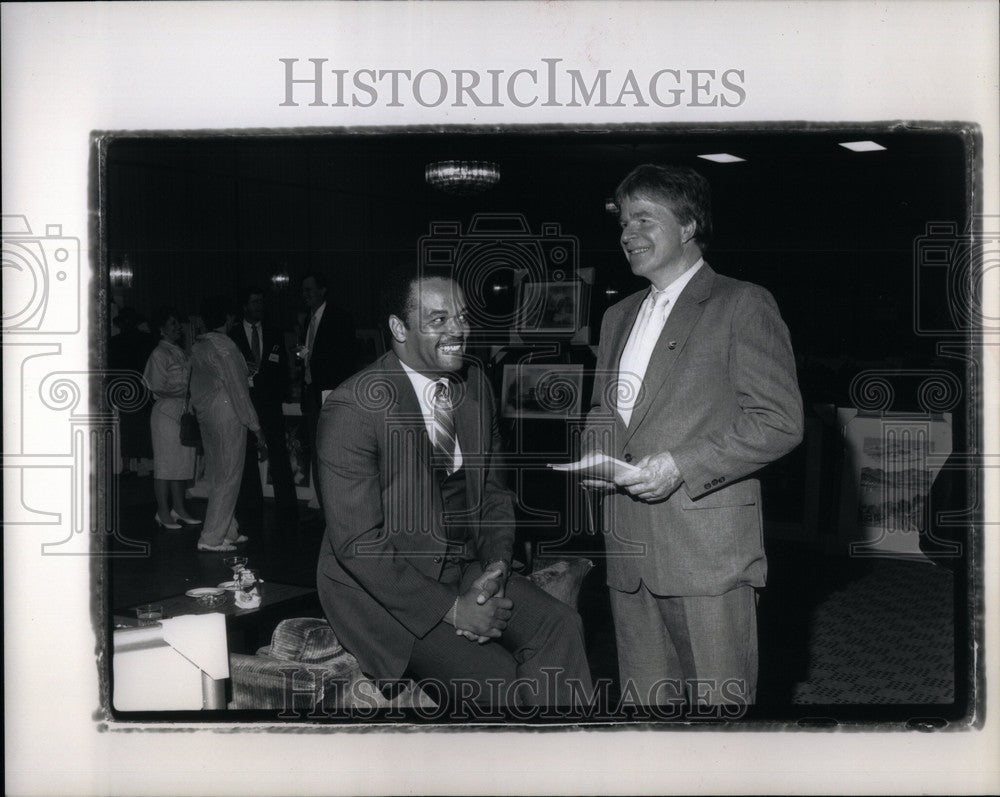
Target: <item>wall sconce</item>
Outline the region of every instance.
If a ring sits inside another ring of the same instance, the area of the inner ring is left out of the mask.
[[[118,265],[112,264],[109,269],[109,280],[113,288],[123,288],[127,289],[132,287],[134,273],[129,261],[127,253]]]
[[[274,289],[277,291],[281,291],[288,287],[290,280],[288,273],[282,266],[276,272],[271,275],[270,280]]]
[[[496,163],[485,161],[470,161],[449,160],[430,163],[425,167],[425,179],[428,184],[443,191],[458,195],[468,195],[482,192],[496,184],[500,178],[499,168]]]

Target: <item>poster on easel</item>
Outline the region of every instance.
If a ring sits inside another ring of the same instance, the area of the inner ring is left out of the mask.
[[[837,408],[838,426],[843,436],[845,449],[841,496],[839,540],[843,552],[855,556],[893,556],[922,560],[927,558],[920,548],[921,535],[927,532],[931,487],[952,450],[952,413],[929,414],[894,412],[867,413],[854,408]]]

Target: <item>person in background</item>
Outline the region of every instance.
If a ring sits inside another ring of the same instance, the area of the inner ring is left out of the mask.
[[[190,515],[185,507],[184,498],[185,483],[195,475],[195,448],[180,444],[180,418],[185,410],[190,370],[188,358],[181,346],[181,327],[178,314],[173,308],[163,307],[154,312],[152,326],[159,331],[160,339],[146,363],[142,378],[155,398],[150,420],[150,427],[153,451],[153,483],[157,506],[155,521],[161,529],[178,530],[184,525],[196,525],[201,522]]]
[[[200,424],[206,463],[206,474],[209,482],[208,503],[204,525],[197,547],[202,551],[232,551],[236,544],[246,542],[248,538],[240,533],[235,511],[243,469],[247,442],[247,430],[254,433],[260,458],[267,457],[267,447],[248,389],[249,372],[244,357],[227,333],[234,319],[225,296],[208,297],[202,304],[202,318],[208,331],[198,336],[192,348],[191,401]]]
[[[648,164],[635,168],[619,185],[615,198],[619,210],[620,244],[631,271],[651,284],[608,309],[602,321],[593,397],[584,446],[634,464],[636,471],[619,478],[603,502],[607,568],[623,691],[644,705],[685,701],[690,705],[745,707],[755,701],[757,680],[757,590],[765,585],[766,570],[758,470],[792,450],[803,438],[803,410],[789,334],[771,294],[760,286],[719,275],[702,259],[713,231],[708,180],[691,169]]]
[[[302,296],[308,311],[304,336],[299,347],[298,355],[303,364],[301,392],[301,407],[304,431],[303,443],[312,473],[316,471],[316,430],[324,392],[332,390],[359,367],[358,345],[353,324],[347,314],[327,301],[327,281],[323,272],[311,272],[302,280]],[[322,497],[314,478],[318,500],[322,504]]]
[[[264,294],[260,287],[250,286],[241,291],[240,306],[243,320],[233,326],[229,334],[243,355],[250,373],[249,394],[257,414],[268,448],[268,467],[274,490],[275,503],[281,519],[295,524],[298,518],[297,498],[286,442],[286,431],[282,405],[288,381],[288,357],[281,331],[263,323],[265,311]],[[238,504],[240,517],[262,518],[263,502],[256,452],[248,446]]]
[[[134,372],[137,376],[141,374],[150,355],[159,343],[154,336],[139,329],[141,317],[134,308],[125,306],[120,309],[112,323],[120,330],[110,338],[108,345],[108,362],[112,370]],[[143,462],[149,460],[153,455],[150,427],[152,401],[146,400],[139,406],[119,411],[120,450],[123,475],[143,471]]]

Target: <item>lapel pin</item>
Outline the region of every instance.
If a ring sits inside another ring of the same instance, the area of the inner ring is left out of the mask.
[[[667,346],[668,344],[668,349],[673,350],[675,349],[677,345],[677,341],[673,340],[669,340]]]

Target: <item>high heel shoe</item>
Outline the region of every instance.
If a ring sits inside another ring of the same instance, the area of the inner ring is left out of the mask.
[[[199,525],[204,521],[194,518],[186,518],[179,515],[176,511],[172,509],[170,515],[173,520],[183,525]]]
[[[158,514],[154,514],[154,519],[158,526],[163,529],[168,530],[179,530],[183,527],[179,524],[173,523],[165,523],[159,518]]]

